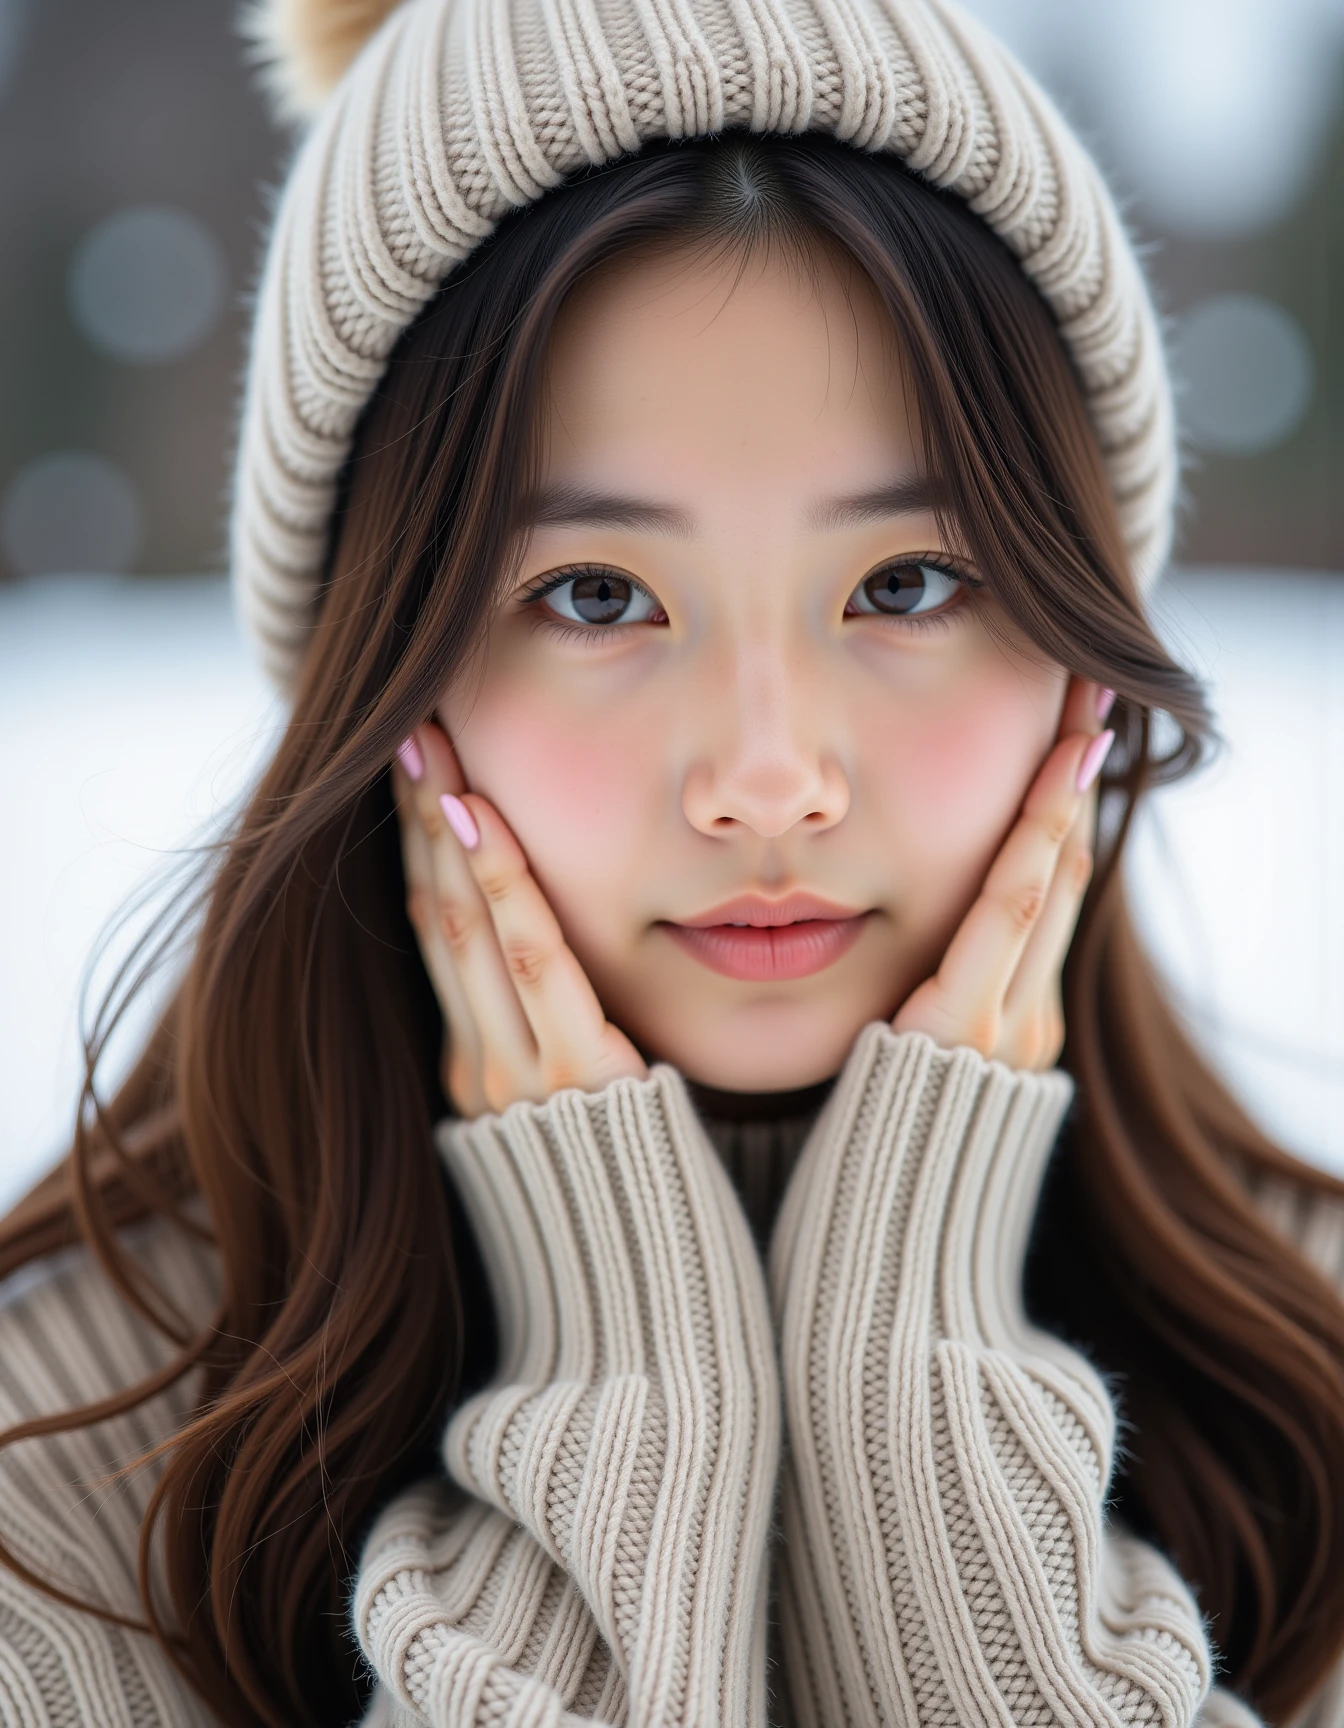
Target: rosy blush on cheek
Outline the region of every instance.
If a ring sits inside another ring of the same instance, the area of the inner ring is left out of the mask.
[[[928,860],[939,859],[955,873],[960,862],[977,859],[1004,834],[1049,746],[1049,736],[1041,737],[1041,715],[1022,703],[1020,688],[1013,702],[990,686],[962,703],[941,705],[936,713],[913,711],[895,725],[896,748],[875,771],[886,807],[886,822],[899,827],[905,845]]]
[[[518,822],[536,825],[550,833],[602,823],[610,805],[620,797],[626,774],[633,770],[634,749],[591,729],[569,727],[553,715],[531,721],[515,711],[504,724],[490,729],[488,757],[490,777],[498,801],[515,815]]]
[[[585,925],[603,903],[611,910],[638,897],[632,890],[640,866],[640,839],[647,831],[642,802],[650,797],[651,768],[647,737],[641,728],[597,723],[593,717],[567,717],[548,702],[531,702],[514,689],[503,700],[478,702],[455,741],[467,784],[497,804],[567,926],[567,910],[583,905]]]
[[[470,789],[490,798],[512,822],[526,809],[536,810],[546,799],[575,799],[587,803],[600,770],[592,750],[577,750],[576,743],[585,730],[542,690],[531,690],[523,677],[500,675],[492,664],[481,687],[464,700],[451,696],[440,705],[439,716],[452,740]]]

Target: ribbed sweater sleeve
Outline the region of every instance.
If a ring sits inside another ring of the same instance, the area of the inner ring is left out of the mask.
[[[1200,1615],[1184,1583],[1157,1550],[1106,1527],[1104,1504],[1115,1442],[1115,1416],[1105,1386],[1079,1352],[1028,1324],[1020,1294],[1023,1261],[1044,1167],[1074,1090],[1065,1072],[1029,1073],[874,1022],[861,1031],[789,1186],[770,1250],[785,1411],[781,1609],[790,1698],[798,1726],[850,1724],[1194,1723],[1208,1694],[1211,1662]]]
[[[379,1680],[381,1716],[455,1728],[480,1723],[764,1724],[766,1543],[779,1457],[778,1383],[766,1290],[747,1225],[677,1072],[658,1064],[646,1080],[617,1080],[596,1094],[570,1090],[440,1130],[440,1148],[470,1216],[490,1275],[500,1331],[500,1363],[491,1385],[459,1406],[446,1431],[442,1455],[452,1484],[422,1484],[395,1499],[375,1524],[364,1547],[353,1604],[354,1631]]]
[[[123,1415],[60,1435],[29,1438],[0,1450],[0,1534],[15,1556],[45,1580],[133,1620],[143,1620],[137,1573],[140,1531],[150,1496],[165,1467],[161,1458],[116,1484],[104,1484],[105,1473],[178,1428],[192,1412],[200,1384],[196,1370]],[[152,1638],[58,1601],[0,1565],[0,1728],[219,1728],[212,1709],[184,1681]],[[88,1250],[80,1245],[32,1262],[0,1285],[0,1427],[119,1393],[167,1364],[177,1349],[120,1297]],[[193,1324],[201,1324],[214,1309],[221,1279],[213,1251],[158,1220],[127,1228],[122,1242],[139,1265],[167,1290]],[[154,1575],[162,1599],[161,1546],[156,1542]]]

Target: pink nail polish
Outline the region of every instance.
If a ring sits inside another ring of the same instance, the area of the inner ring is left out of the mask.
[[[397,748],[397,755],[410,779],[414,782],[418,782],[424,774],[424,762],[422,753],[414,737],[408,735]]]
[[[1115,732],[1109,729],[1092,740],[1080,764],[1076,784],[1077,791],[1081,793],[1086,792],[1098,774],[1115,738]]]
[[[455,834],[466,849],[474,850],[479,843],[479,831],[468,807],[454,795],[446,793],[440,797],[440,804],[446,819]]]
[[[1099,722],[1105,720],[1115,700],[1116,692],[1109,688],[1103,687],[1098,694],[1096,717]]]

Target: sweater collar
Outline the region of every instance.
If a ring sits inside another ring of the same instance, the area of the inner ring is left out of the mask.
[[[737,1192],[760,1250],[764,1253],[783,1194],[816,1118],[835,1084],[833,1076],[809,1087],[770,1093],[739,1093],[709,1087],[687,1079],[687,1090],[703,1126]]]

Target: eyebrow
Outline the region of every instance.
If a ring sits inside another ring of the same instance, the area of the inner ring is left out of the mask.
[[[524,529],[546,525],[577,525],[627,528],[690,538],[695,532],[693,517],[689,513],[671,506],[629,496],[601,492],[573,485],[542,487],[525,497],[515,513],[515,528]]]
[[[870,522],[894,515],[919,513],[934,509],[947,500],[945,490],[932,475],[917,473],[867,490],[823,501],[809,511],[805,519],[808,526],[819,529],[863,526]]]
[[[696,531],[693,515],[683,509],[638,497],[602,492],[572,484],[539,488],[523,498],[515,512],[514,527],[522,531],[538,526],[575,525],[625,528],[692,539]],[[860,526],[890,516],[923,512],[935,508],[946,493],[930,475],[914,474],[856,493],[821,501],[806,512],[805,525],[818,530]]]

